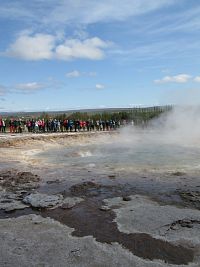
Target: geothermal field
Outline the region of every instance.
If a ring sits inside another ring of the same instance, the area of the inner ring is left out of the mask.
[[[0,247],[0,266],[58,266],[125,267],[132,266],[140,267],[183,266],[200,267],[200,125],[200,121],[195,110],[189,109],[185,112],[179,109],[154,121],[147,127],[137,127],[131,126],[123,128],[118,131],[104,132],[92,132],[41,134],[2,134],[0,138]]]

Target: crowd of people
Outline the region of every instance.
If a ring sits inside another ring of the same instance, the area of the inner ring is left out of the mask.
[[[106,120],[80,120],[66,119],[62,120],[58,119],[30,119],[26,120],[18,119],[10,119],[8,120],[0,119],[0,131],[3,132],[17,133],[28,132],[36,133],[53,132],[68,132],[91,131],[106,131],[115,130],[122,125],[126,124],[126,121]]]

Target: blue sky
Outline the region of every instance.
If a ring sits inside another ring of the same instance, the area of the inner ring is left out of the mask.
[[[200,1],[196,0],[94,0],[0,0],[0,111],[22,111],[83,109],[88,108],[146,106],[159,105],[191,101],[200,102],[200,10]]]

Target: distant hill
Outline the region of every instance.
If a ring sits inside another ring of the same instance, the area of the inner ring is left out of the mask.
[[[101,113],[112,113],[123,112],[142,111],[146,111],[161,110],[163,111],[171,109],[173,107],[168,105],[169,106],[160,106],[142,107],[122,108],[108,108],[88,109],[79,109],[60,111],[46,111],[26,112],[0,112],[0,115],[4,117],[25,117],[23,118],[30,117],[38,117],[42,115],[43,114],[48,114],[52,116],[56,115],[63,114],[69,115],[76,112],[92,114]]]

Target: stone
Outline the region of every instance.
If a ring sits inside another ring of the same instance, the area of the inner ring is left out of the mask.
[[[105,211],[109,211],[111,209],[107,206],[102,206],[101,205],[100,210]]]
[[[63,202],[62,206],[60,207],[63,209],[70,209],[72,208],[77,204],[83,201],[84,200],[83,198],[75,197],[68,197],[64,199]]]
[[[60,180],[56,179],[57,180],[50,180],[45,183],[49,184],[60,183]]]
[[[30,205],[35,208],[55,208],[62,204],[63,198],[63,196],[61,195],[50,195],[39,193],[32,193],[24,197],[23,202]]]
[[[175,176],[181,176],[185,175],[185,173],[180,171],[176,171],[178,172],[173,172],[172,175]]]
[[[7,190],[14,190],[12,191],[20,190],[33,189],[38,187],[40,179],[38,175],[34,175],[33,173],[29,172],[18,172],[15,170],[8,170],[10,171],[5,171],[1,173],[1,177],[0,182],[1,186]]]
[[[111,179],[115,179],[116,177],[116,175],[109,175],[108,177]]]
[[[124,196],[123,199],[123,201],[131,201],[131,197],[129,196]]]
[[[84,200],[83,198],[75,197],[68,197],[64,199],[62,195],[59,194],[55,195],[49,195],[41,193],[32,193],[24,197],[23,202],[30,205],[35,208],[42,208],[53,209],[59,207],[63,208],[64,209],[69,209],[73,207],[77,204]]]
[[[26,205],[19,200],[20,197],[19,194],[16,194],[8,192],[0,192],[0,209],[4,210],[4,211],[8,212],[21,209],[25,209],[26,208],[30,206]]]

